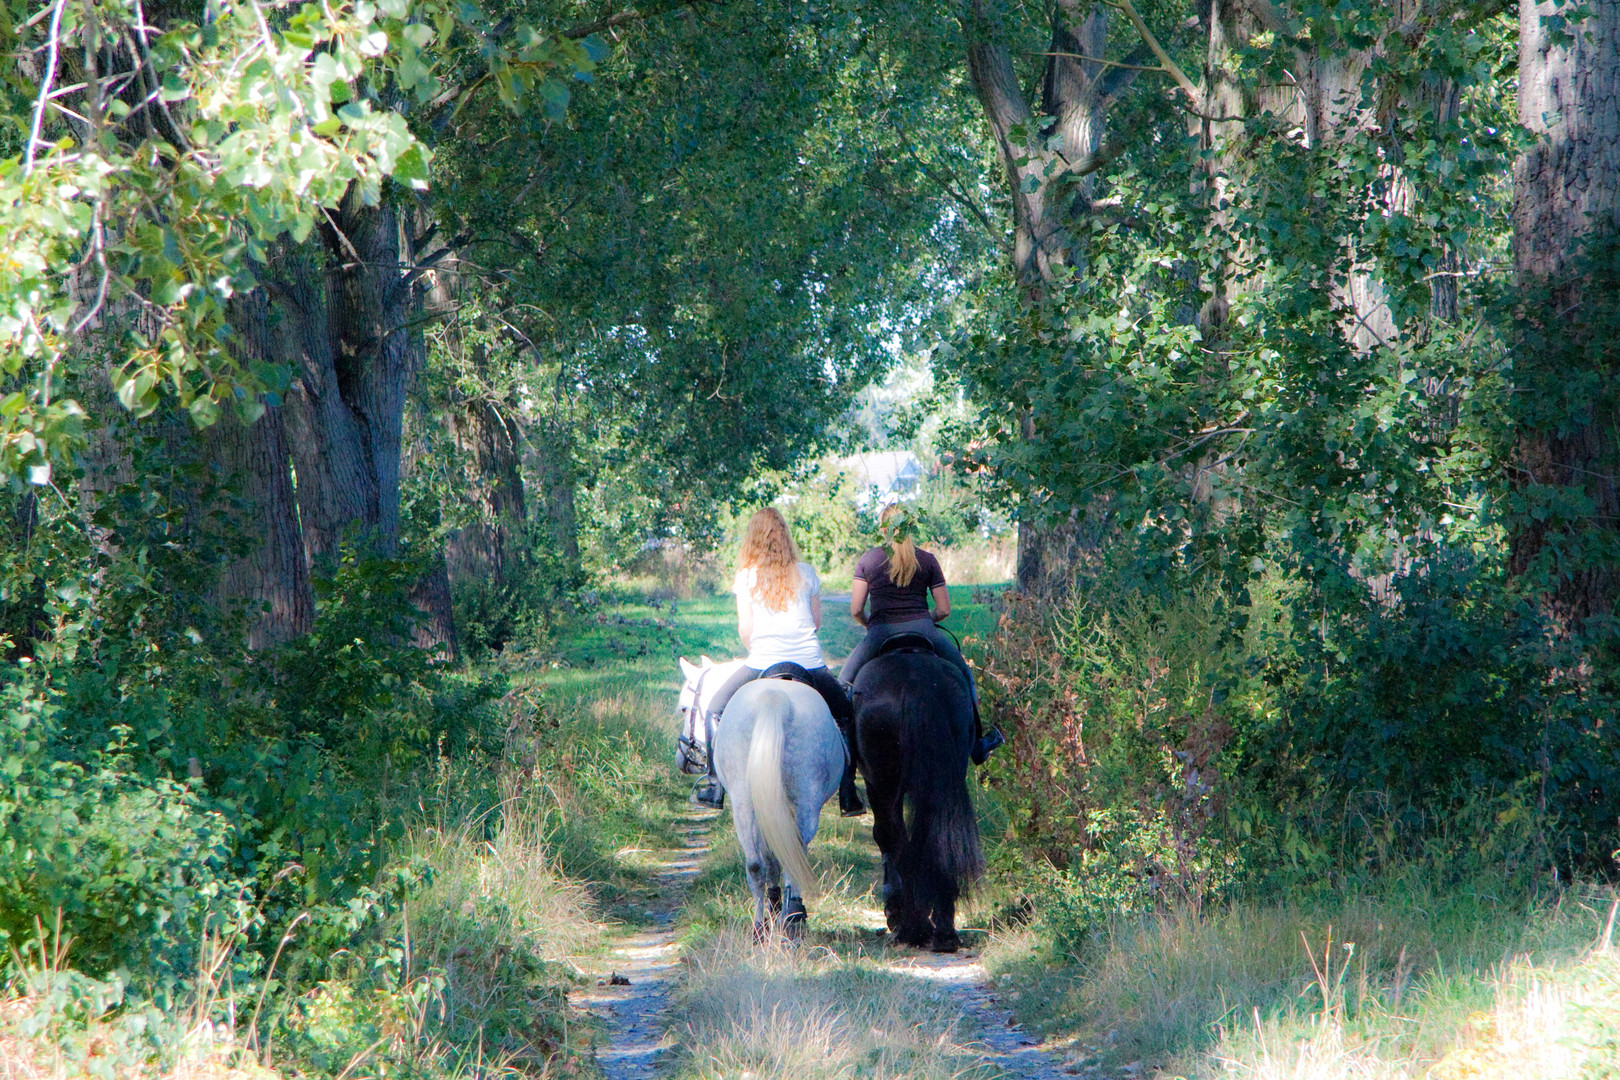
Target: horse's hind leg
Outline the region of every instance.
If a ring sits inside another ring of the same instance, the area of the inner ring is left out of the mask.
[[[756,943],[762,943],[768,939],[777,921],[780,908],[780,887],[771,881],[770,869],[762,858],[752,857],[746,860],[746,875],[750,890],[755,900],[755,914],[753,924],[753,932]]]
[[[781,911],[782,928],[790,939],[797,939],[803,936],[806,927],[808,915],[806,907],[796,889],[789,884],[786,891],[786,899]]]

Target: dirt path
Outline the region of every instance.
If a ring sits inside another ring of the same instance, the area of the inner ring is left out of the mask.
[[[607,1038],[596,1048],[596,1060],[608,1080],[649,1080],[664,1074],[664,1057],[671,1044],[663,1029],[670,995],[679,976],[680,958],[675,926],[690,883],[696,878],[709,851],[710,832],[722,815],[693,809],[681,829],[683,847],[663,852],[652,875],[656,897],[646,908],[646,926],[613,950],[608,972],[603,973],[596,986],[572,994],[573,1004],[605,1020]],[[965,1022],[960,1029],[961,1046],[994,1064],[1009,1080],[1067,1080],[1079,1072],[1014,1024],[1010,1013],[991,997],[988,975],[976,955],[966,952],[956,955],[900,954],[882,966],[888,971],[930,981],[946,992]]]
[[[1015,1024],[1011,1013],[996,1002],[989,991],[989,974],[972,952],[947,955],[918,953],[900,958],[885,966],[888,970],[935,982],[950,992],[965,1019],[963,1047],[980,1052],[1013,1080],[1068,1080],[1080,1071],[1040,1045],[1040,1039]]]
[[[670,992],[678,974],[679,954],[674,925],[688,886],[697,877],[709,848],[709,831],[719,813],[691,809],[679,831],[685,841],[682,848],[664,852],[651,878],[657,887],[654,902],[645,909],[649,927],[629,937],[613,951],[611,970],[594,987],[571,994],[572,1004],[606,1020],[607,1040],[596,1048],[596,1060],[608,1080],[639,1080],[659,1075],[660,1060],[667,1046],[662,1024]]]

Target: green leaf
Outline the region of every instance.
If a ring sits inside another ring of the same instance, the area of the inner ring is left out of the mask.
[[[206,395],[199,395],[189,404],[188,411],[193,423],[199,429],[204,429],[214,424],[220,416],[220,410],[218,404],[210,397]]]

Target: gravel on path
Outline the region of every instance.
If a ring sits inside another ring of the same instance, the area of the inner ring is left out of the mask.
[[[708,830],[720,813],[693,808],[687,812],[687,824],[680,829],[685,846],[668,853],[652,876],[658,887],[656,906],[646,909],[650,928],[634,934],[613,950],[612,967],[595,986],[570,994],[572,1004],[606,1020],[607,1041],[596,1048],[596,1060],[608,1080],[641,1080],[659,1075],[661,1059],[670,1045],[662,1023],[678,973],[680,956],[674,925],[688,886],[696,878],[709,849]]]

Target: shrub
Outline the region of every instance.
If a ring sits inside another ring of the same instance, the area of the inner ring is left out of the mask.
[[[45,927],[60,923],[72,931],[74,963],[94,972],[133,971],[170,983],[194,974],[202,931],[233,932],[252,920],[245,903],[252,894],[251,883],[236,879],[232,863],[238,834],[226,817],[209,807],[196,785],[134,772],[128,728],[114,728],[111,742],[83,764],[61,758],[61,708],[48,698],[38,679],[23,671],[0,688],[0,882],[0,941],[18,953]]]

